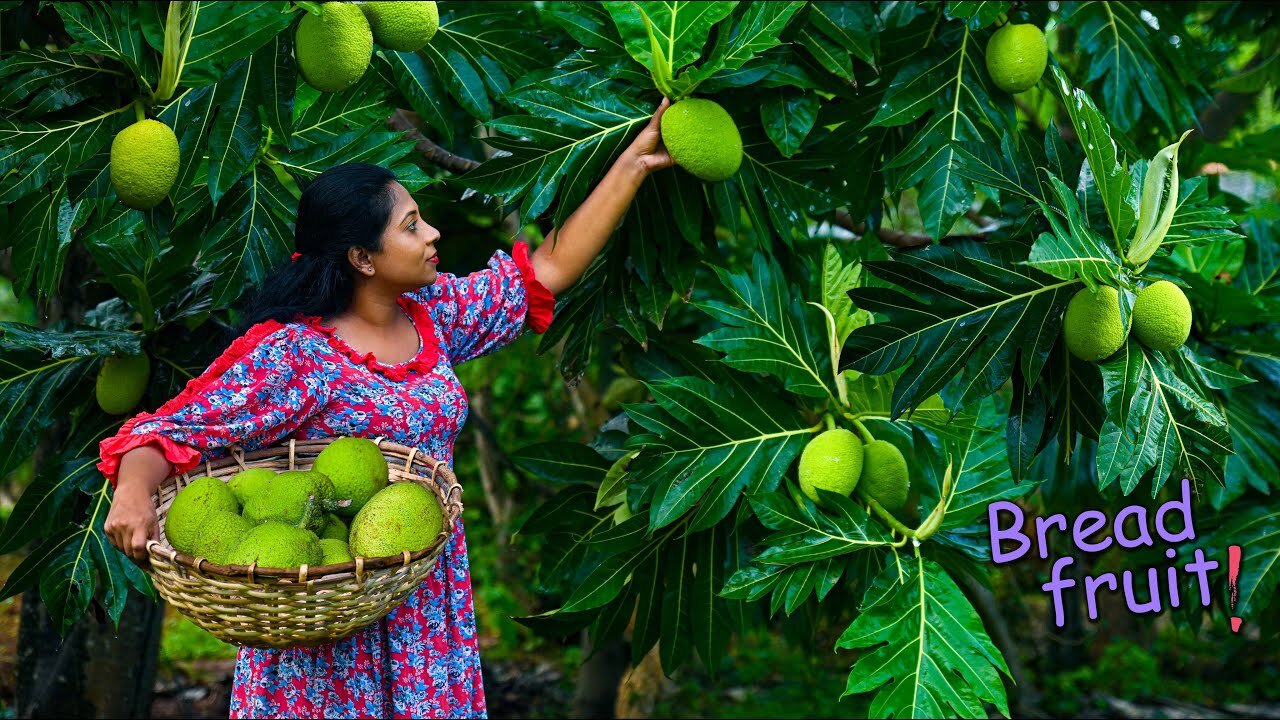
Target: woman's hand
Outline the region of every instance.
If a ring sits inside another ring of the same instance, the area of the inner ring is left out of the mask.
[[[583,202],[565,221],[562,226],[554,229],[532,254],[531,259],[537,279],[554,295],[558,295],[576,282],[599,253],[622,219],[639,188],[650,173],[675,164],[662,142],[659,121],[670,103],[665,97],[647,125],[616,160],[604,177]]]
[[[137,485],[117,487],[104,527],[106,533],[111,543],[141,567],[145,568],[150,564],[147,549],[148,540],[159,538],[158,515],[153,505],[150,494],[139,490]]]
[[[632,142],[624,152],[622,157],[634,163],[644,176],[658,169],[670,167],[675,164],[662,142],[660,131],[661,117],[670,104],[670,100],[664,97],[648,124]]]

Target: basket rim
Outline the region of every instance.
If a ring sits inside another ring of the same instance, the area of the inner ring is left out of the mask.
[[[451,468],[442,460],[435,459],[418,448],[389,441],[380,436],[372,439],[385,454],[405,457],[403,472],[430,480],[441,506],[445,521],[441,530],[430,544],[417,552],[371,558],[358,557],[345,563],[311,566],[304,564],[296,568],[274,568],[238,565],[221,565],[183,553],[154,539],[147,541],[148,554],[153,558],[166,561],[202,575],[254,582],[259,579],[282,579],[302,582],[317,581],[327,576],[342,575],[354,572],[358,580],[366,571],[407,566],[431,555],[452,537],[462,513],[461,497],[462,488]],[[319,449],[339,439],[358,436],[337,436],[311,439],[290,438],[287,443],[281,443],[245,453],[241,446],[233,443],[227,446],[231,451],[227,457],[204,461],[204,474],[192,476],[199,468],[172,474],[162,481],[153,495],[153,507],[159,510],[161,493],[168,485],[176,485],[180,477],[186,484],[198,477],[212,475],[213,471],[236,465],[246,470],[246,464],[287,454],[291,466],[295,464],[299,451],[306,455],[318,455]],[[430,470],[429,474],[413,472],[414,465]],[[443,484],[434,481],[440,475]]]

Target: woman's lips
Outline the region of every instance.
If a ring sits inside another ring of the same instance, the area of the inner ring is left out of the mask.
[[[436,255],[431,258],[426,262],[433,264],[438,264],[439,262],[439,258],[438,254]]]

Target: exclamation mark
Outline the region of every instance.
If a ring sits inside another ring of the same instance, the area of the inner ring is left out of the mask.
[[[1241,546],[1232,544],[1228,549],[1230,601],[1231,609],[1234,613],[1238,597],[1238,579],[1241,557]],[[1232,615],[1230,619],[1232,631],[1237,634],[1242,624],[1242,618]]]

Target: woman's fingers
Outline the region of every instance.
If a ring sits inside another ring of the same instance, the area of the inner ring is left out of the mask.
[[[112,545],[144,569],[149,563],[148,558],[147,545],[150,540],[159,538],[158,519],[154,510],[149,504],[144,509],[135,511],[126,500],[116,497],[103,529]]]
[[[659,128],[662,115],[670,105],[669,99],[664,96],[664,97],[651,119],[648,125],[651,128],[655,130]]]
[[[151,537],[150,529],[146,527],[139,527],[134,529],[132,537],[129,543],[129,548],[128,555],[140,566],[146,568],[149,564],[149,558],[147,550],[147,544]]]

